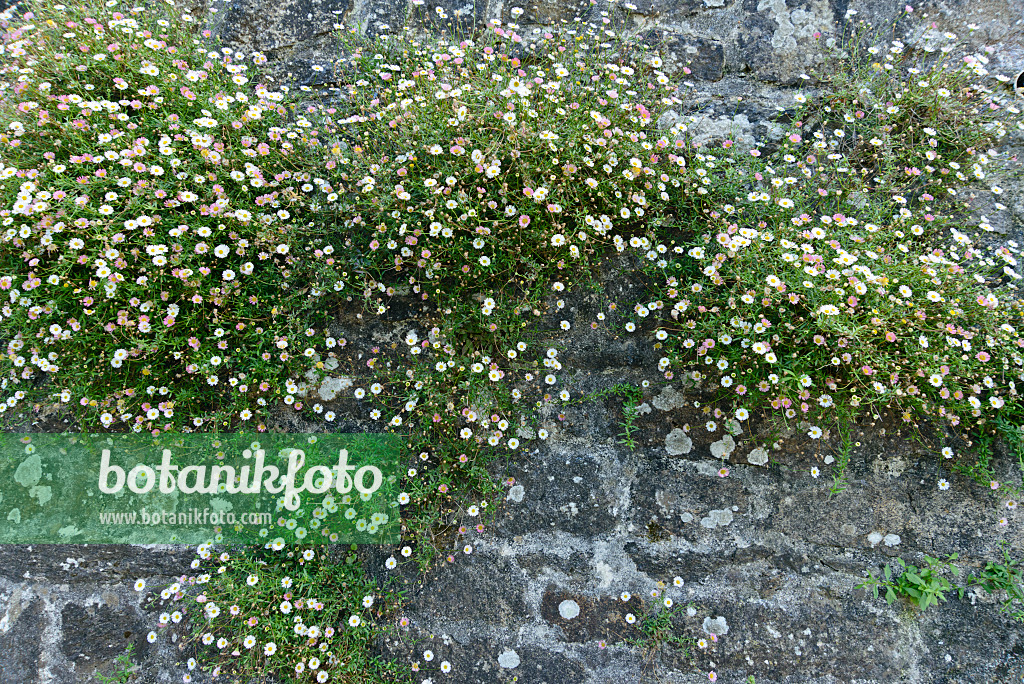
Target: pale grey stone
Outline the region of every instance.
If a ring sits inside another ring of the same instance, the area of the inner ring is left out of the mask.
[[[721,439],[711,444],[711,452],[714,457],[725,460],[728,459],[736,447],[735,441],[731,435],[726,435]]]
[[[719,616],[713,619],[709,616],[704,619],[702,626],[704,631],[710,634],[723,635],[728,633],[729,629],[726,618],[723,616]]]
[[[719,526],[728,526],[733,520],[733,511],[729,509],[718,509],[709,511],[708,516],[702,518],[700,522],[701,526],[709,529],[713,529]]]
[[[338,394],[352,386],[352,380],[345,377],[328,377],[322,382],[318,391],[320,398],[325,401],[330,401],[336,398]]]
[[[685,395],[670,386],[664,389],[659,395],[652,400],[654,407],[665,412],[683,406]]]
[[[670,432],[665,441],[667,454],[675,456],[689,454],[692,449],[692,440],[682,429],[676,428]]]
[[[761,466],[768,464],[769,458],[767,451],[764,448],[760,446],[750,451],[746,458],[749,464]]]
[[[560,616],[564,619],[572,619],[578,616],[580,612],[580,606],[575,600],[565,600],[560,603],[558,608]]]
[[[506,669],[513,669],[519,666],[521,661],[519,656],[515,651],[510,649],[505,651],[498,656],[498,662],[500,667]]]

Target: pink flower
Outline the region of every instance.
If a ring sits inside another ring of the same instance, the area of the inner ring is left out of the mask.
[[[717,681],[717,674],[713,671],[708,672],[708,677],[711,682],[713,682]]]
[[[725,467],[722,467],[718,472],[719,477],[723,478],[728,477],[728,476],[730,472],[729,468]]]

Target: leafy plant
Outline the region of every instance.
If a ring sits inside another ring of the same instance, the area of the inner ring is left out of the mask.
[[[623,407],[624,420],[623,425],[623,432],[618,435],[622,438],[619,443],[624,445],[632,451],[636,450],[636,442],[632,434],[637,430],[634,424],[639,415],[639,407],[640,399],[632,396],[627,396],[624,402]]]
[[[618,436],[622,438],[619,443],[624,445],[632,451],[636,449],[636,442],[633,436],[637,429],[634,423],[640,414],[639,407],[642,402],[642,392],[641,388],[625,383],[619,383],[586,394],[574,403],[587,403],[593,401],[602,400],[612,396],[618,396],[623,398],[623,421],[622,425],[623,431]]]
[[[680,635],[676,632],[678,628],[674,621],[679,618],[687,606],[682,604],[674,606],[672,602],[662,599],[653,601],[645,605],[643,613],[637,617],[633,626],[639,632],[638,636],[624,638],[621,642],[643,650],[647,658],[652,658],[662,646],[667,646],[679,652],[682,658],[691,659],[691,647],[697,642],[694,638]]]
[[[897,575],[891,565],[885,564],[883,571],[884,579],[875,577],[873,573],[869,573],[869,579],[856,587],[871,590],[875,598],[878,598],[880,591],[884,590],[884,598],[890,605],[900,598],[906,598],[922,612],[931,606],[946,601],[945,594],[956,588],[940,572],[947,569],[955,577],[959,575],[960,569],[949,562],[957,559],[957,553],[952,553],[944,561],[925,555],[925,565],[920,567],[906,564],[901,558],[895,559],[900,569]]]
[[[1022,487],[1015,487],[1019,492],[1024,485],[1024,426],[1007,419],[1005,416],[996,416],[995,421],[996,427],[1004,442],[1007,446],[1010,452],[1017,460]]]
[[[952,59],[954,35],[925,64],[913,63],[903,44],[873,45],[867,52],[878,56],[879,64],[827,72],[820,79],[835,88],[814,99],[798,92],[794,111],[786,115],[781,146],[772,150],[724,141],[720,149],[699,148],[686,155],[684,171],[666,181],[683,189],[672,220],[621,246],[641,255],[658,294],[635,307],[636,325],[669,333],[665,345],[673,373],[680,372],[715,397],[736,420],[775,412],[804,422],[809,439],[820,439],[823,428],[850,410],[893,411],[909,426],[937,420],[950,427],[978,427],[996,416],[1019,426],[1024,412],[1013,384],[1024,378],[1018,287],[1002,279],[1003,263],[1012,272],[1019,246],[996,246],[988,236],[989,224],[965,227],[956,186],[985,179],[991,153],[980,151],[1004,138],[1010,126],[1024,127],[1019,107],[975,82],[984,70],[980,58]],[[984,449],[974,466],[978,476],[990,469]],[[982,117],[967,131],[962,121]],[[678,135],[686,126],[679,120],[672,131]]]
[[[270,670],[299,681],[318,681],[402,682],[409,681],[408,669],[374,655],[374,645],[381,636],[397,631],[392,617],[403,593],[369,578],[358,559],[354,548],[335,559],[329,546],[287,547],[269,543],[264,547],[241,547],[215,552],[209,544],[198,547],[193,576],[183,577],[154,597],[155,606],[166,609],[159,616],[159,629],[174,629],[180,623],[184,644],[202,657],[203,668],[215,675],[255,676]],[[189,664],[190,669],[197,666],[194,658]]]
[[[901,597],[906,597],[922,611],[945,600],[945,594],[955,590],[961,600],[969,587],[981,587],[989,593],[1006,592],[1006,597],[1001,600],[1000,612],[1006,613],[1015,620],[1024,622],[1024,570],[1019,561],[1011,558],[1004,541],[1000,543],[1003,561],[987,561],[983,569],[967,576],[965,585],[955,585],[940,574],[945,569],[955,577],[960,575],[960,569],[949,561],[957,560],[956,552],[943,561],[925,555],[926,565],[920,568],[907,564],[901,559],[896,560],[903,572],[896,574],[889,564],[884,567],[883,578],[876,578],[873,573],[869,573],[869,579],[857,586],[871,590],[876,599],[883,590],[885,599],[890,605]]]
[[[837,453],[836,463],[833,470],[833,482],[829,490],[830,498],[840,493],[846,489],[846,472],[850,459],[853,447],[853,443],[850,426],[855,417],[852,413],[840,417],[839,427],[840,443]]]
[[[81,4],[32,6],[33,22],[14,26],[3,20],[6,55],[0,73],[0,225],[0,288],[12,296],[2,309],[0,332],[9,352],[0,359],[0,380],[10,411],[26,402],[61,403],[82,425],[165,432],[256,423],[263,431],[270,404],[286,394],[286,379],[299,378],[329,354],[336,342],[321,326],[327,322],[321,296],[348,281],[321,231],[310,226],[311,209],[300,204],[295,184],[301,185],[281,92],[246,85],[259,76],[243,56],[210,51],[209,41],[197,36],[193,18],[162,2],[120,11],[96,0]],[[38,74],[29,80],[18,76],[25,67]]]
[[[1006,598],[1001,600],[1000,611],[1006,613],[1018,622],[1024,622],[1024,570],[1019,561],[1011,558],[1005,546],[1005,542],[1000,545],[1004,562],[988,561],[985,566],[980,572],[971,574],[968,578],[967,586],[979,586],[991,594],[1001,591],[1006,592]]]
[[[126,684],[132,680],[136,675],[138,668],[132,661],[132,657],[134,652],[134,644],[129,644],[124,653],[118,655],[114,663],[114,668],[109,676],[96,671],[93,676],[103,684]]]

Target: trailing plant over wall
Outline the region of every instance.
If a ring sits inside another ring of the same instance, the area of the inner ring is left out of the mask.
[[[162,592],[163,602],[185,601],[151,635],[181,623],[207,667],[247,674],[268,671],[291,681],[354,681],[355,671],[388,682],[450,663],[399,665],[377,658],[378,640],[403,628],[400,591],[371,574],[471,555],[501,490],[500,464],[559,430],[567,403],[617,395],[625,399],[623,443],[632,446],[646,388],[683,381],[701,396],[705,432],[740,434],[758,420],[796,421],[810,441],[838,423],[844,456],[833,492],[841,490],[853,414],[893,410],[909,425],[936,424],[979,445],[974,453],[942,451],[955,467],[1012,495],[988,467],[995,429],[1019,457],[1024,343],[1017,285],[1019,245],[995,240],[988,225],[964,226],[963,188],[985,180],[1009,127],[1023,127],[1019,108],[982,84],[984,56],[955,61],[957,38],[937,34],[917,48],[870,40],[816,76],[824,95],[796,94],[778,146],[694,146],[680,95],[657,52],[616,35],[564,26],[524,41],[519,26],[494,23],[478,35],[433,39],[364,38],[340,28],[346,54],[328,65],[344,83],[333,102],[317,98],[310,87],[269,89],[258,69],[267,57],[218,46],[170,3],[131,7],[91,1],[0,14],[0,342],[0,409],[13,425],[52,403],[63,407],[80,428],[119,431],[266,430],[285,411],[332,425],[342,410],[408,436],[403,518],[409,536],[378,569],[353,552],[340,561],[319,549],[267,547],[223,552],[203,546],[191,574]],[[589,326],[642,339],[662,356],[640,387],[617,385],[584,395],[572,382],[557,339],[581,323],[566,310],[565,292],[594,283],[611,262],[634,265],[650,285],[641,301],[607,302]],[[337,317],[387,321],[399,300],[418,323],[388,343],[351,344]],[[665,603],[640,623],[649,641],[686,646]],[[1000,568],[988,568],[978,582],[1007,584]],[[317,391],[328,377],[339,391]]]

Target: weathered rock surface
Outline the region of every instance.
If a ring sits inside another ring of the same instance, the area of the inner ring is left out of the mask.
[[[555,684],[704,681],[713,668],[724,682],[742,682],[751,674],[760,682],[1011,682],[1024,675],[1024,627],[999,614],[993,596],[973,591],[920,615],[901,602],[891,607],[855,588],[866,573],[900,557],[920,564],[924,555],[958,554],[965,573],[998,556],[1001,540],[1017,553],[1024,547],[1024,527],[1017,511],[1006,528],[996,525],[991,490],[946,474],[936,458],[885,419],[856,425],[846,491],[829,498],[830,470],[824,462],[836,444],[795,435],[763,466],[746,465],[751,429],[734,436],[735,450],[725,456],[731,474],[719,477],[722,460],[711,451],[723,436],[703,434],[703,413],[692,405],[700,390],[677,383],[669,410],[656,409],[637,418],[639,448],[632,452],[616,442],[622,415],[618,400],[578,405],[544,419],[552,437],[518,458],[503,476],[515,478],[496,517],[482,534],[471,531],[452,551],[456,557],[419,580],[410,571],[409,635],[421,640],[412,654],[399,644],[385,645],[385,652],[415,661],[426,647],[454,666],[446,681],[462,683],[525,682]],[[144,637],[156,622],[130,586],[140,576],[155,586],[186,570],[192,551],[172,547],[0,547],[0,669],[5,683],[86,682],[97,668],[104,673],[127,643],[135,643],[141,682],[181,682],[180,654],[162,640],[151,646]],[[640,636],[624,616],[641,614],[641,603],[659,580],[669,584],[663,595],[693,609],[675,622],[675,634],[700,638],[714,631],[718,640],[689,660],[666,649],[650,656],[619,642]],[[588,330],[568,339],[562,364],[576,366],[620,347],[623,341]],[[652,363],[639,342],[635,365],[606,368],[600,376],[581,371],[573,382],[578,392],[640,377]],[[689,453],[669,454],[665,437],[676,430],[691,439]],[[995,462],[999,478],[1014,478],[1015,464],[1001,454]],[[388,326],[373,323],[349,336],[379,339]],[[588,300],[570,298],[568,309],[576,316],[587,317]],[[367,551],[376,573],[393,550]],[[297,431],[323,429],[307,423],[283,424]],[[365,428],[359,416],[348,414],[349,429]],[[941,476],[954,482],[947,492],[935,486]],[[822,478],[811,477],[812,465],[822,468]],[[465,541],[474,546],[471,555],[460,552]],[[403,335],[408,322],[392,328]]]
[[[564,422],[548,416],[549,440],[517,458],[507,475],[515,478],[496,519],[483,534],[469,533],[474,549],[411,585],[410,630],[454,670],[433,680],[460,683],[599,684],[610,682],[699,682],[713,669],[730,684],[754,675],[758,684],[810,682],[1012,682],[1024,679],[1024,626],[998,614],[993,596],[973,592],[917,616],[901,602],[891,607],[855,588],[866,572],[901,557],[911,562],[956,552],[965,572],[998,558],[1000,541],[1018,556],[1024,548],[1024,519],[1018,508],[1005,528],[996,525],[991,491],[947,474],[896,425],[868,418],[857,427],[845,492],[828,497],[834,439],[792,439],[779,451],[754,448],[749,430],[729,438],[702,433],[704,418],[692,404],[696,390],[682,386],[645,395],[636,452],[617,444],[623,414],[614,401],[571,408]],[[144,639],[156,623],[130,585],[139,577],[155,587],[188,570],[189,549],[97,546],[0,547],[0,680],[5,684],[67,684],[91,681],[96,670],[105,673],[129,642],[135,645],[139,682],[180,682],[182,671],[173,646]],[[667,47],[666,58],[688,99],[678,116],[697,116],[707,140],[726,135],[771,138],[770,115],[793,100],[786,88],[820,60],[820,43],[844,29],[847,9],[881,27],[903,14],[903,3],[877,0],[637,0],[626,24],[616,19],[613,29],[635,31]],[[232,47],[267,52],[278,78],[294,83],[331,85],[338,47],[329,36],[335,21],[364,24],[364,32],[383,35],[406,24],[437,28],[434,7],[376,0],[233,0],[208,17],[208,25]],[[572,381],[576,393],[646,377],[659,355],[642,339],[615,339],[586,329],[589,301],[567,297],[577,321],[563,363],[578,373]],[[946,29],[967,36],[992,48],[990,72],[1009,74],[1024,68],[1021,0],[950,0],[916,7]],[[664,595],[694,609],[675,625],[680,636],[720,635],[707,651],[696,650],[692,663],[666,649],[652,656],[615,644],[638,635],[625,621],[660,580],[670,583]],[[523,33],[580,15],[598,22],[608,3],[544,0],[524,6]],[[508,23],[513,2],[445,2],[444,11],[463,26],[496,17]],[[335,401],[336,430],[368,429],[368,422],[344,401],[340,378],[327,378],[310,390]],[[1001,235],[1020,238],[1024,195],[1017,187],[993,224]],[[303,417],[283,416],[278,427],[300,432],[324,429]],[[391,319],[364,335],[399,335],[415,323]],[[1015,465],[1002,453],[994,460],[1000,477],[1013,478]],[[404,659],[411,655],[393,643],[384,649]],[[911,39],[909,23],[900,22],[896,35]],[[954,483],[947,492],[935,485],[944,475]],[[361,334],[349,321],[342,326],[351,339]]]
[[[993,46],[992,66],[1018,72],[1023,51],[1019,39],[1024,6],[1021,0],[948,0],[915,4],[910,16],[903,10],[906,3],[875,0],[638,0],[632,3],[600,1],[591,4],[581,0],[542,0],[536,3],[475,0],[471,2],[433,1],[417,6],[412,1],[378,0],[289,0],[284,3],[270,0],[192,0],[197,8],[214,7],[208,26],[229,45],[245,50],[262,50],[272,59],[278,79],[313,85],[332,82],[332,63],[339,55],[338,43],[330,35],[336,23],[360,27],[358,32],[373,36],[397,33],[406,25],[419,32],[442,31],[464,35],[473,27],[481,28],[494,19],[518,25],[526,43],[537,40],[542,32],[565,25],[578,30],[588,22],[624,34],[633,35],[648,45],[661,45],[666,71],[684,83],[714,82],[730,75],[778,84],[794,84],[811,68],[820,64],[824,48],[833,46],[838,37],[853,34],[860,19],[869,22],[884,35],[895,23],[894,38],[913,40],[925,13],[939,32],[948,31],[970,37],[979,46]],[[514,21],[511,10],[519,5],[525,13]],[[435,8],[442,7],[447,18],[440,18]],[[601,25],[606,12],[611,23]],[[326,68],[314,73],[313,64]]]

